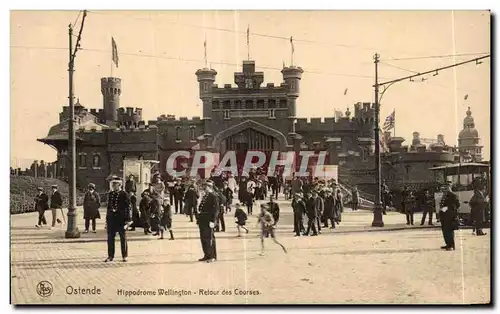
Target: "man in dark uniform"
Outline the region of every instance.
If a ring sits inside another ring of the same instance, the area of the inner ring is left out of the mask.
[[[482,236],[487,235],[482,230],[485,220],[485,214],[487,209],[488,203],[488,197],[485,190],[481,183],[477,180],[473,181],[474,189],[474,194],[470,200],[469,204],[471,208],[471,213],[473,225],[477,236]]]
[[[45,195],[43,188],[42,187],[38,187],[38,194],[35,198],[35,207],[39,214],[37,223],[34,227],[39,228],[43,225],[47,225],[47,224],[45,216],[45,212],[49,207],[48,200],[49,202],[49,198],[46,193]]]
[[[300,236],[301,234],[304,230],[305,229],[303,225],[303,214],[304,214],[306,210],[306,206],[304,201],[300,193],[296,193],[293,198],[292,205],[294,216],[294,228],[295,236]]]
[[[181,213],[182,215],[183,211],[183,205],[184,191],[184,187],[180,179],[176,179],[178,180],[174,186],[174,198],[175,210],[175,214]]]
[[[218,199],[219,208],[218,213],[217,219],[215,225],[214,231],[217,232],[221,232],[219,231],[225,232],[225,222],[224,217],[225,209],[226,199],[223,193],[219,188],[215,187],[214,191]]]
[[[429,217],[429,221],[428,222],[429,226],[433,226],[432,220],[434,211],[434,200],[429,190],[430,189],[425,189],[424,193],[422,194],[420,202],[423,207],[423,213],[420,225],[424,225],[428,213]]]
[[[213,190],[213,182],[207,181],[205,184],[205,193],[200,203],[199,208],[197,222],[199,226],[200,234],[200,238],[204,255],[199,261],[213,262],[217,259],[216,246],[216,242],[214,232],[215,223],[218,217],[219,206],[218,199]]]
[[[312,227],[312,236],[317,236],[318,234],[316,227],[317,216],[318,214],[316,206],[316,200],[312,195],[311,193],[308,193],[308,197],[306,201],[306,212],[308,220],[308,226],[306,232],[305,231],[304,235],[309,235]]]
[[[451,182],[448,182],[444,189],[443,193],[443,197],[440,203],[440,220],[442,228],[443,237],[446,245],[440,248],[448,251],[455,250],[454,234],[454,230],[457,230],[459,225],[458,220],[458,208],[460,207],[460,203],[456,194],[452,192],[451,187]]]
[[[121,189],[122,185],[122,181],[118,179],[112,180],[112,190],[108,195],[108,202],[106,220],[108,237],[107,241],[108,247],[108,257],[105,262],[113,261],[115,252],[115,238],[117,231],[120,236],[121,251],[123,262],[127,262],[128,251],[126,235],[126,231],[127,223],[131,221],[131,205],[129,197],[127,193]]]
[[[276,198],[278,197],[278,187],[279,189],[278,182],[278,173],[276,172],[275,171],[274,175],[269,177],[268,179],[269,185],[272,191],[272,195]]]
[[[193,222],[193,217],[196,213],[196,209],[197,201],[199,197],[199,194],[194,184],[194,182],[192,182],[188,187],[185,193],[184,199],[185,203],[185,209],[186,215],[190,216],[190,221]]]

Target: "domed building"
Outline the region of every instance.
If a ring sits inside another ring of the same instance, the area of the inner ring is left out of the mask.
[[[482,150],[483,146],[479,145],[479,139],[478,132],[475,128],[475,124],[472,115],[472,113],[469,107],[466,113],[463,124],[463,128],[460,132],[458,138],[458,145],[460,156],[460,160],[463,162],[478,162],[482,160]]]

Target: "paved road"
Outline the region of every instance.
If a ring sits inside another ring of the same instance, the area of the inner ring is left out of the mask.
[[[256,304],[279,303],[339,304],[382,303],[454,303],[458,304],[487,303],[490,299],[490,236],[474,237],[468,229],[457,233],[457,252],[448,252],[438,249],[443,244],[440,229],[405,225],[404,215],[391,213],[384,217],[386,228],[371,228],[372,213],[366,211],[352,212],[346,209],[341,226],[335,230],[326,230],[318,237],[293,237],[290,205],[282,203],[282,217],[277,237],[290,251],[286,255],[272,241],[266,241],[266,256],[259,256],[260,242],[255,226],[256,218],[250,217],[251,233],[242,238],[237,238],[232,217],[226,217],[227,233],[217,233],[218,262],[212,264],[200,263],[201,249],[197,226],[182,215],[174,215],[175,241],[160,241],[139,231],[129,233],[129,262],[103,263],[106,256],[106,235],[103,229],[103,220],[99,221],[97,234],[83,234],[80,239],[64,240],[64,230],[35,230],[36,217],[35,213],[11,216],[11,295],[13,304],[38,303],[178,303],[182,304],[241,303]],[[50,296],[42,297],[37,292],[40,281],[48,281],[53,288]],[[92,294],[67,294],[81,288]],[[83,221],[78,226],[83,230]]]

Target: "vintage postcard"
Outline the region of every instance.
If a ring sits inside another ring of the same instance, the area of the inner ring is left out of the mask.
[[[97,10],[53,11],[17,11],[10,13],[11,99],[10,206],[11,304],[489,304],[491,300],[491,124],[491,11],[111,11]]]

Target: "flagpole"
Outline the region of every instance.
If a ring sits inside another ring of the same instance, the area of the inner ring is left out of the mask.
[[[247,31],[247,60],[250,60],[250,50],[249,46],[250,42],[249,40],[250,36],[249,30],[249,26],[248,24]]]
[[[396,128],[395,125],[396,127],[395,118],[395,108],[394,110],[394,137],[396,137]]]
[[[291,49],[291,66],[293,67],[294,52],[293,37],[290,37]]]
[[[110,77],[113,77],[113,45],[112,43],[111,55],[112,55],[110,59]],[[113,43],[113,39],[112,37],[112,41]]]

